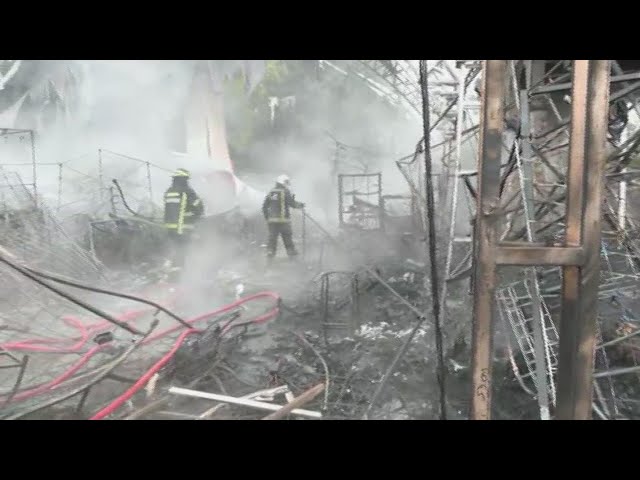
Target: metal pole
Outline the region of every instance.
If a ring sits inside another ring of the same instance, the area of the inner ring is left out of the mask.
[[[449,159],[447,158],[449,154],[448,150],[449,142],[443,142],[442,147],[442,160],[440,163],[440,169],[441,173],[438,179],[438,192],[439,204],[443,209],[447,204],[448,184],[450,176]],[[446,229],[446,215],[441,215],[441,228]]]
[[[560,326],[557,406],[556,419],[590,419],[592,410],[593,375],[597,317],[601,226],[601,206],[609,93],[609,60],[574,60],[573,65],[571,132],[568,177],[568,194],[566,224],[566,247],[583,247],[584,260],[581,266],[563,266],[562,313]]]
[[[623,234],[626,231],[627,219],[626,220],[627,212],[627,196],[628,182],[624,174],[628,171],[626,167],[620,171],[623,175],[619,185],[619,200],[618,207],[619,229]],[[621,135],[620,142],[622,144],[627,143],[629,130],[625,128]],[[634,107],[638,112],[638,106],[634,103]]]
[[[495,304],[496,267],[495,258],[495,246],[497,234],[497,228],[501,154],[504,116],[504,100],[507,64],[506,60],[485,60],[483,66],[483,81],[480,128],[480,149],[478,173],[478,206],[476,218],[476,231],[475,244],[477,252],[474,285],[473,323],[472,384],[473,389],[470,415],[472,419],[490,419],[491,393],[493,313]]]
[[[619,185],[619,203],[618,208],[619,228],[621,233],[624,233],[626,229],[627,194],[627,189],[628,183],[624,176]],[[627,172],[627,168],[626,167],[621,170],[623,174]]]
[[[514,66],[513,70],[514,94],[519,96],[520,110],[522,155],[521,159],[516,148],[516,157],[519,161],[520,173],[527,239],[530,243],[535,240],[532,224],[534,220],[535,209],[533,201],[534,197],[533,180],[534,172],[532,163],[533,155],[530,142],[531,137],[528,89],[519,90]],[[549,406],[544,329],[544,316],[542,310],[542,303],[535,266],[527,270],[528,283],[531,287],[532,312],[535,359],[537,396],[541,420],[550,420]],[[531,60],[527,60],[527,70],[531,71]]]
[[[323,330],[325,346],[329,345],[328,344],[328,325],[327,325],[329,317],[329,273],[325,273],[322,278],[321,287],[322,318]]]
[[[351,320],[352,333],[355,333],[360,327],[361,320],[360,313],[360,301],[359,297],[360,293],[359,284],[359,278],[357,272],[353,276],[351,285],[352,289],[352,322]]]
[[[449,202],[450,218],[443,219],[444,226],[447,227],[448,233],[447,242],[449,247],[445,261],[444,270],[445,280],[441,294],[442,316],[444,322],[447,314],[446,302],[448,291],[447,281],[451,274],[451,265],[454,251],[453,246],[456,241],[455,234],[457,219],[457,206],[459,194],[458,187],[462,177],[460,173],[462,162],[462,132],[464,120],[465,102],[466,91],[465,82],[466,74],[467,70],[464,64],[459,65],[457,114],[455,138],[455,160],[453,163],[453,174],[449,175],[452,169],[447,166],[447,196],[449,193],[449,187],[451,187],[451,197],[448,198]]]
[[[422,94],[422,103],[425,167],[425,188],[428,217],[428,245],[427,258],[429,259],[431,291],[437,358],[437,378],[439,389],[439,417],[442,421],[447,419],[446,408],[446,381],[441,326],[441,300],[439,296],[439,283],[436,244],[436,230],[435,207],[433,186],[432,165],[430,140],[428,78],[426,60],[420,60],[420,79]],[[459,98],[459,104],[463,105],[463,98]]]

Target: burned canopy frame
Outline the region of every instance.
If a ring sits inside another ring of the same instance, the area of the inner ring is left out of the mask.
[[[344,227],[348,226],[366,230],[378,230],[384,227],[382,208],[383,204],[382,193],[382,176],[380,172],[371,174],[338,174],[338,212],[339,226]],[[345,184],[351,186],[349,190]]]

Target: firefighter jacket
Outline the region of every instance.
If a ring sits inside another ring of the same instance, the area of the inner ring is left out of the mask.
[[[295,198],[287,188],[278,185],[268,193],[263,203],[262,209],[265,219],[270,223],[290,223],[290,208],[302,208],[304,204],[297,202]]]
[[[173,186],[164,194],[164,226],[171,232],[181,235],[192,231],[195,223],[204,213],[204,208],[201,200],[190,186],[182,187],[177,187]]]

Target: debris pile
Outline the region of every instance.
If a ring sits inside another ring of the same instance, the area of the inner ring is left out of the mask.
[[[417,330],[410,348],[397,365],[384,390],[373,406],[371,401],[385,371],[416,324],[416,320],[398,299],[379,287],[362,294],[361,304],[366,305],[365,321],[352,333],[343,329],[331,329],[326,335],[323,326],[323,313],[317,306],[317,283],[314,291],[300,289],[294,308],[282,302],[279,318],[267,326],[251,325],[237,330],[235,334],[221,341],[218,328],[211,328],[183,345],[169,364],[160,373],[155,385],[156,395],[147,398],[143,394],[127,415],[137,418],[210,419],[260,419],[266,415],[265,407],[243,401],[259,396],[267,403],[282,406],[320,384],[325,386],[323,392],[305,404],[304,410],[320,414],[322,419],[356,419],[365,418],[396,419],[435,419],[437,402],[433,343],[430,323],[425,323]],[[448,376],[452,393],[449,403],[452,418],[465,418],[468,383],[468,367],[451,358],[448,364]],[[422,278],[401,273],[389,276],[389,281],[401,288],[423,309]],[[332,314],[350,315],[351,309],[335,310],[336,304],[344,304],[344,295],[333,295],[329,304]],[[516,409],[506,408],[505,418],[519,418],[522,414],[520,403]],[[504,386],[517,385],[513,378],[504,374]],[[294,414],[290,418],[317,418]]]

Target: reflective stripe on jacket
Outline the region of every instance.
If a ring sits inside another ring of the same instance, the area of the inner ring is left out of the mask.
[[[266,195],[262,208],[265,219],[270,223],[288,223],[291,221],[290,214],[290,208],[301,208],[301,204],[298,203],[288,189],[278,186],[277,186]]]
[[[170,189],[165,193],[164,200],[164,227],[171,231],[175,231],[178,235],[194,228],[194,222],[203,214],[203,207],[202,203],[193,190],[178,191],[174,189]]]

